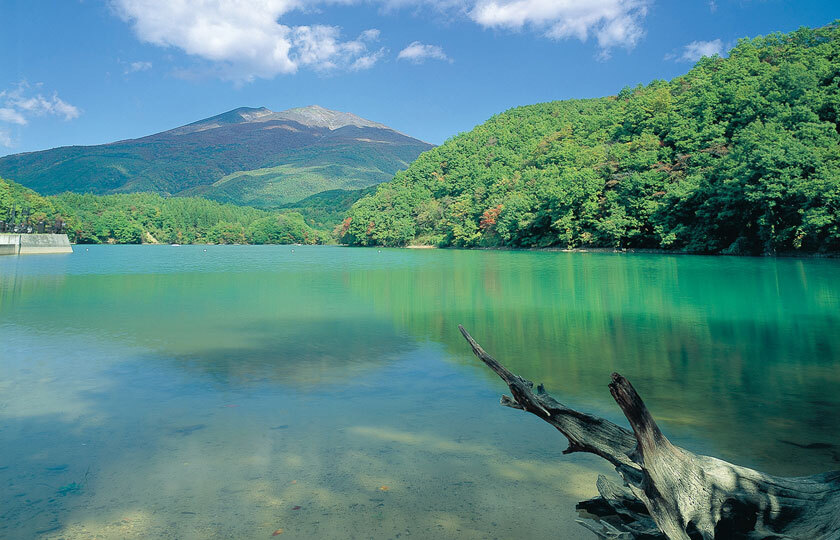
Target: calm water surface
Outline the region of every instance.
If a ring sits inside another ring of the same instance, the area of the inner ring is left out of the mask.
[[[619,371],[633,382],[668,435],[679,445],[778,474],[798,476],[840,467],[840,261],[719,258],[576,253],[397,250],[272,246],[77,246],[73,255],[0,257],[0,538],[178,538],[268,538],[280,528],[284,538],[588,538],[575,520],[574,502],[593,495],[597,473],[613,474],[594,456],[561,456],[566,440],[538,419],[497,405],[504,385],[474,359],[456,329],[462,322],[491,353],[522,375],[542,382],[566,404],[623,421],[606,388],[611,371]]]

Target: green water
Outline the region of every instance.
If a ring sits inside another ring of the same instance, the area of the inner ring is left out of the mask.
[[[634,383],[668,436],[684,447],[778,474],[809,474],[840,467],[840,261],[786,260],[569,253],[351,249],[335,247],[241,246],[77,246],[73,255],[0,257],[0,538],[179,538],[268,538],[280,528],[283,538],[589,538],[575,520],[574,502],[593,495],[597,473],[613,474],[599,459],[585,455],[562,456],[565,439],[538,419],[497,405],[504,385],[474,359],[456,329],[462,322],[487,350],[522,375],[542,382],[566,404],[622,421],[606,387],[611,371],[619,371]]]

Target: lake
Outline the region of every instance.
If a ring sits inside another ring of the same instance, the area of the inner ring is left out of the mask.
[[[498,405],[505,384],[475,359],[456,328],[462,323],[488,351],[520,375],[542,383],[563,403],[626,424],[606,387],[614,370],[630,378],[666,434],[678,445],[775,474],[802,475],[840,468],[840,261],[582,253],[372,249],[290,246],[76,246],[73,255],[0,257],[0,538],[158,538],[197,539],[290,538],[594,538],[575,522],[575,502],[594,496],[597,473],[617,478],[605,462],[589,455],[562,456],[566,439],[538,418]]]

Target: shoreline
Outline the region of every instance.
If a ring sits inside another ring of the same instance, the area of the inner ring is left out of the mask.
[[[691,256],[724,257],[804,259],[840,259],[840,252],[834,253],[808,253],[786,252],[758,255],[740,254],[703,253],[646,248],[598,248],[520,247],[500,246],[478,247],[445,247],[429,245],[385,246],[356,246],[348,244],[331,243],[323,244],[226,244],[192,243],[190,244],[178,244],[178,246],[284,246],[299,247],[312,246],[337,247],[369,249],[448,250],[481,251],[514,251],[613,254],[668,255]],[[70,243],[74,246],[131,246],[170,246],[173,244],[153,243],[130,244],[108,243],[94,244]]]
[[[573,248],[547,247],[542,248],[532,247],[489,246],[483,247],[445,247],[425,245],[408,245],[400,248],[405,249],[452,249],[486,251],[522,251],[543,252],[588,253],[646,254],[727,257],[771,258],[834,259],[840,258],[840,252],[834,253],[809,253],[783,252],[772,254],[763,254],[759,255],[741,254],[704,253],[647,248]],[[381,246],[352,246],[345,244],[338,244],[347,247],[383,247]]]

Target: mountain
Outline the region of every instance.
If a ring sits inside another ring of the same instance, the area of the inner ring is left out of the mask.
[[[648,248],[699,253],[755,254],[840,252],[840,25],[834,23],[824,27],[743,40],[725,57],[702,58],[688,73],[669,81],[658,80],[605,98],[551,102],[512,109],[420,156],[410,167],[353,206],[343,224],[341,241],[353,244],[471,246]]]
[[[184,126],[146,137],[93,146],[73,146],[0,157],[0,174],[45,195],[66,192],[108,194],[132,192],[152,192],[164,195],[199,196],[220,201],[263,207],[274,207],[295,202],[322,191],[337,189],[357,190],[391,179],[396,171],[404,168],[431,145],[350,113],[329,110],[317,105],[277,112],[264,108],[240,108]]]

